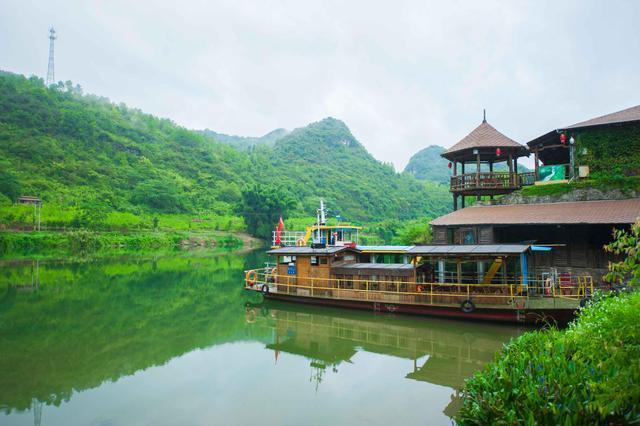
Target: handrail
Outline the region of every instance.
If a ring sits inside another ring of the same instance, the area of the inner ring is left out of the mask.
[[[467,173],[450,177],[450,190],[454,191],[458,191],[474,189],[518,189],[523,186],[535,184],[535,172],[529,172],[519,173],[513,172],[482,172],[478,173]]]
[[[355,295],[359,295],[354,299],[398,303],[401,296],[416,296],[411,299],[403,298],[402,303],[434,304],[434,297],[458,299],[458,303],[462,300],[472,299],[481,301],[489,299],[494,302],[502,300],[517,307],[520,301],[527,302],[532,299],[568,299],[577,301],[594,293],[593,279],[589,276],[579,277],[578,285],[535,285],[535,282],[525,285],[521,283],[496,284],[466,283],[427,283],[394,281],[309,277],[300,277],[292,275],[278,275],[264,268],[256,271],[256,279],[253,283],[245,282],[245,288],[261,288],[264,284],[278,292],[278,287],[283,287],[286,294],[291,294],[293,290],[301,289],[307,291],[311,297],[317,297],[347,299]],[[437,302],[447,304],[452,302],[448,300]]]

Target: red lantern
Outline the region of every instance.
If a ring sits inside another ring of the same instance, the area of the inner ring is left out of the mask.
[[[452,164],[450,161],[448,164],[448,168],[451,169],[452,168]]]
[[[560,136],[560,141],[564,146],[566,143],[566,135],[563,133],[561,133]]]
[[[501,156],[502,152],[500,148],[496,148],[496,156],[499,157]]]

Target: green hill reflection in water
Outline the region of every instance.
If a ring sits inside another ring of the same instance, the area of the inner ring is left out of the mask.
[[[58,405],[71,397],[73,393],[98,386],[105,381],[113,381],[152,366],[162,365],[171,359],[192,350],[239,339],[260,338],[247,333],[260,331],[255,327],[246,327],[243,312],[242,270],[256,263],[256,256],[246,255],[215,254],[210,256],[176,256],[157,258],[136,258],[74,263],[38,263],[36,280],[36,262],[4,262],[0,274],[0,408],[8,413],[14,410],[29,410],[33,399],[49,405]]]
[[[197,253],[66,262],[6,261],[0,265],[0,424],[10,424],[72,424],[95,423],[128,424],[141,423],[168,424],[178,422],[210,424],[212,420],[243,424],[258,421],[298,424],[311,416],[317,424],[385,423],[396,419],[415,423],[425,415],[425,407],[414,402],[424,400],[433,412],[450,416],[456,409],[456,392],[463,380],[491,359],[504,342],[520,332],[517,328],[326,308],[261,300],[261,296],[242,291],[243,270],[261,265],[263,254],[226,254],[203,252]],[[146,410],[126,406],[131,397]],[[247,395],[254,395],[251,410],[245,410]],[[369,405],[365,414],[353,409]],[[437,400],[427,400],[427,395],[437,395]]]

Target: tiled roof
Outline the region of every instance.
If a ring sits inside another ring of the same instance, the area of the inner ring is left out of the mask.
[[[633,199],[550,203],[534,204],[522,204],[491,206],[474,206],[458,210],[433,220],[431,224],[437,226],[478,225],[535,224],[630,224],[635,222],[640,215],[640,198]]]
[[[482,122],[482,123],[460,141],[442,154],[445,158],[449,154],[473,148],[492,148],[503,147],[519,148],[526,151],[526,147],[511,139],[498,131],[492,126],[485,121]]]
[[[573,129],[585,127],[626,122],[635,121],[640,121],[640,105],[632,107],[616,112],[608,114],[585,121],[566,127],[566,129]]]
[[[519,254],[527,251],[530,247],[529,245],[515,244],[499,244],[497,245],[440,245],[416,246],[409,251],[410,254],[423,255],[433,255],[458,254],[462,255],[507,254]]]

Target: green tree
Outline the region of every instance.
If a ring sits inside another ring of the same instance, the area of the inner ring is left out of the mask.
[[[249,187],[242,192],[242,205],[240,214],[244,217],[248,232],[258,237],[268,239],[278,222],[280,216],[286,217],[288,212],[294,208],[295,202],[292,196],[284,188],[272,185],[264,185],[256,184]]]
[[[4,171],[0,171],[0,193],[1,193],[8,197],[11,201],[15,202],[21,193],[21,186],[17,178],[13,175]]]
[[[640,283],[640,221],[635,223],[629,231],[619,230],[614,230],[614,241],[605,246],[605,250],[616,255],[624,257],[624,259],[618,262],[611,262],[609,266],[609,273],[604,277],[608,282],[621,284],[625,283],[632,286],[638,286]]]

